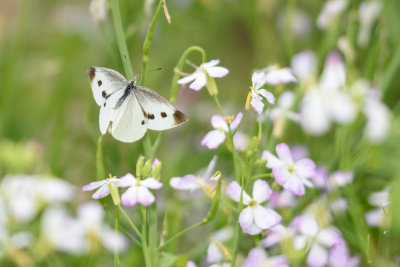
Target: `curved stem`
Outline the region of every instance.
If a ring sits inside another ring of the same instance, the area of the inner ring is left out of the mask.
[[[177,66],[176,64],[175,70],[181,71],[183,69],[186,59],[189,55],[190,53],[195,51],[199,52],[202,56],[202,63],[204,63],[206,59],[206,54],[203,48],[202,48],[198,46],[191,46],[185,50],[179,60]],[[178,83],[177,83],[181,75],[175,71],[175,73],[173,77],[171,87],[170,102],[173,103],[175,102],[177,93],[178,91]]]
[[[97,180],[101,180],[105,178],[105,171],[103,163],[102,148],[102,141],[103,135],[101,135],[98,140],[97,142],[96,157],[96,172]]]
[[[159,250],[166,246],[167,244],[171,242],[175,239],[190,231],[195,229],[206,223],[207,222],[201,221],[203,222],[200,222],[191,226],[176,234],[166,241],[158,248]]]

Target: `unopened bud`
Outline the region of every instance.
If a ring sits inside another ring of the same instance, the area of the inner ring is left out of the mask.
[[[141,177],[142,173],[143,166],[145,158],[143,155],[140,155],[137,161],[136,166],[136,175],[137,177]]]

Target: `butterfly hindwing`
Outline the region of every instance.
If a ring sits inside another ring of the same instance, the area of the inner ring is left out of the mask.
[[[88,73],[92,90],[96,103],[100,106],[104,106],[110,96],[117,91],[125,88],[127,81],[124,76],[123,76],[118,72],[114,70],[106,68],[100,67],[91,67],[88,69]]]
[[[133,92],[137,99],[143,111],[144,117],[146,117],[148,122],[148,128],[154,130],[164,130],[175,127],[182,123],[186,122],[187,120],[186,116],[181,112],[177,110],[164,98],[158,94],[154,91],[148,88],[140,86],[136,86]]]
[[[126,97],[125,101],[121,105],[121,106],[114,110],[111,128],[111,133],[114,138],[123,142],[133,142],[143,137],[148,127],[148,120],[144,117],[142,109],[137,100],[134,94],[131,94]]]

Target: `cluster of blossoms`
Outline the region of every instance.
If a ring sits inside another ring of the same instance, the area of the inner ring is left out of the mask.
[[[40,246],[46,251],[56,250],[76,255],[82,255],[100,249],[98,241],[108,250],[112,252],[116,249],[122,251],[128,248],[129,242],[122,234],[116,234],[113,229],[104,222],[105,214],[101,204],[94,202],[87,202],[79,205],[77,211],[77,217],[70,216],[66,207],[76,195],[76,188],[64,180],[58,178],[33,175],[6,175],[2,180],[0,187],[1,194],[0,201],[0,241],[1,251],[8,251],[12,247],[22,250],[31,246]],[[40,226],[39,237],[36,230],[32,228],[32,222],[40,217]],[[14,223],[19,223],[18,232],[15,232]]]

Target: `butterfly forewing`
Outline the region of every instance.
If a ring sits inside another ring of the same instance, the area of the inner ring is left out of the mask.
[[[158,94],[154,91],[148,88],[140,86],[136,86],[135,90],[133,92],[142,108],[144,116],[147,118],[148,128],[154,130],[164,130],[175,127],[182,123],[187,121],[186,116],[181,112],[177,110],[164,98]]]
[[[120,73],[114,70],[106,68],[100,67],[89,67],[88,73],[90,80],[92,90],[96,103],[100,106],[104,106],[107,100],[111,95],[117,91],[125,88],[127,81]]]
[[[112,136],[118,140],[125,142],[133,142],[143,137],[148,127],[147,123],[147,119],[144,117],[143,112],[134,94],[130,94],[125,100],[119,108],[114,111],[114,117],[112,120],[111,132]]]

